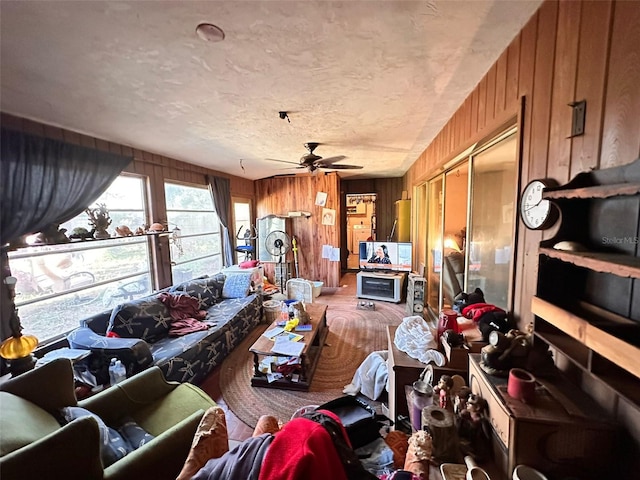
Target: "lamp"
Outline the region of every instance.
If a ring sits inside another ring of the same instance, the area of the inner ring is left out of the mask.
[[[22,328],[14,301],[15,295],[15,286],[17,282],[16,277],[11,276],[7,276],[4,280],[8,293],[10,304],[12,311],[9,321],[9,325],[12,335],[0,344],[0,357],[9,361],[9,370],[14,377],[34,368],[35,362],[32,353],[38,345],[38,339],[32,335],[25,335],[21,334]]]
[[[445,249],[450,249],[454,250],[458,252],[462,252],[458,244],[454,239],[454,238],[450,236],[446,236],[448,237],[445,237],[444,246]]]

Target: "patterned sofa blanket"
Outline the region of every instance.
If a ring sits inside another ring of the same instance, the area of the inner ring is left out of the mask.
[[[168,380],[199,384],[215,366],[219,365],[222,361],[260,321],[262,316],[262,300],[260,294],[250,294],[250,274],[226,276],[220,275],[188,281],[147,297],[126,302],[107,312],[85,319],[80,327],[69,334],[68,340],[72,348],[89,349],[102,358],[119,357],[127,367],[128,377],[153,365],[159,365]],[[167,294],[178,296],[186,295],[198,301],[192,302],[194,309],[207,312],[204,321],[206,329],[194,329],[189,333],[175,336],[171,328],[173,319],[168,305],[175,305],[181,302],[167,302]]]

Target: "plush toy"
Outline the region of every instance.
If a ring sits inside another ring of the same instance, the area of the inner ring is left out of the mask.
[[[479,303],[485,303],[485,299],[483,291],[479,288],[477,288],[471,293],[467,293],[463,292],[458,295],[454,300],[453,309],[460,314],[462,314],[462,310],[467,306]]]

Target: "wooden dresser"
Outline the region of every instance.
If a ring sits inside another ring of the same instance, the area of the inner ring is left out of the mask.
[[[551,479],[569,477],[588,479],[616,478],[612,471],[617,431],[613,423],[607,422],[600,408],[559,376],[552,379],[537,379],[535,402],[531,404],[525,404],[509,396],[507,392],[507,379],[486,374],[480,366],[480,354],[470,354],[469,359],[469,381],[472,392],[480,395],[487,401],[489,417],[493,433],[492,443],[495,461],[501,471],[510,479],[516,465],[525,464],[541,471]]]

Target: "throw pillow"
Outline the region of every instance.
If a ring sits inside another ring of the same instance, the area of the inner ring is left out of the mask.
[[[0,390],[0,403],[2,410],[0,417],[0,457],[33,443],[58,430],[60,426],[56,419],[50,414],[33,403],[16,395]]]
[[[129,301],[119,305],[113,309],[110,319],[109,327],[107,333],[113,332],[123,338],[139,338],[151,343],[167,336],[168,334],[171,318],[168,308],[155,296]]]
[[[132,449],[134,450],[139,448],[155,438],[154,436],[147,432],[141,427],[131,418],[127,418],[123,424],[118,430],[118,431],[127,441]]]
[[[211,277],[191,280],[178,285],[171,288],[171,293],[182,293],[193,297],[197,299],[199,303],[199,308],[205,310],[217,303],[222,296],[223,286],[225,282],[225,276],[222,274],[217,274]]]
[[[243,298],[247,296],[250,290],[251,284],[251,273],[240,273],[238,274],[233,274],[228,276],[224,284],[222,294],[223,298]]]
[[[78,418],[89,416],[95,418],[98,424],[100,433],[100,450],[102,463],[105,468],[127,455],[132,449],[128,442],[114,429],[107,426],[99,416],[92,412],[81,407],[66,407],[61,410],[62,415],[68,423]]]

